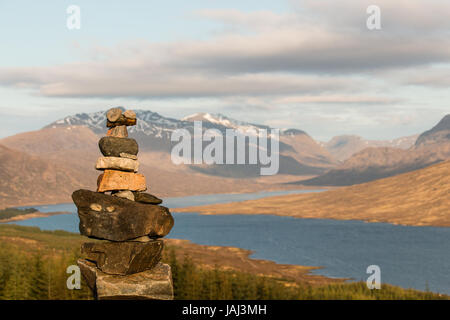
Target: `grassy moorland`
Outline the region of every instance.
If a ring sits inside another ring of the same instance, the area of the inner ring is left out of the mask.
[[[197,212],[205,214],[271,214],[304,218],[336,219],[343,220],[363,220],[369,222],[385,222],[397,224],[419,226],[433,226],[450,227],[450,160],[429,167],[400,175],[371,182],[319,193],[286,195],[232,203],[175,209],[171,211],[186,212]]]
[[[201,262],[198,257],[186,255],[186,252],[195,254],[196,250],[205,250],[205,248],[197,248],[193,251],[185,251],[186,243],[168,242],[163,260],[172,266],[175,295],[176,299],[333,299],[449,299],[450,297],[429,292],[410,290],[384,284],[381,290],[369,290],[364,283],[323,282],[311,283],[302,279],[289,279],[280,274],[257,274],[240,271],[239,267],[234,268],[229,266],[225,268]],[[62,231],[42,231],[37,228],[12,225],[0,225],[0,299],[92,299],[92,295],[83,281],[81,290],[67,290],[66,285],[67,276],[66,268],[75,263],[79,256],[79,246],[87,239],[79,235]]]

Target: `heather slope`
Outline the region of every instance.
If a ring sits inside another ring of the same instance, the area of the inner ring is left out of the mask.
[[[197,212],[208,214],[272,214],[305,218],[316,218],[350,220],[362,220],[370,222],[386,222],[406,225],[425,226],[439,226],[450,227],[450,160],[423,169],[355,186],[345,187],[321,193],[304,194],[280,196],[242,202],[180,209],[177,211]]]

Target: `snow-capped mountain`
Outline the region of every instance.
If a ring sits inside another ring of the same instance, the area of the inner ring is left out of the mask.
[[[270,127],[263,125],[254,124],[229,118],[221,114],[198,113],[185,117],[180,120],[166,117],[148,110],[134,110],[138,119],[137,125],[129,128],[129,134],[138,141],[141,151],[151,152],[158,151],[170,152],[174,143],[170,141],[174,129],[187,129],[192,135],[194,131],[194,121],[202,121],[202,130],[216,129],[225,134],[226,129],[233,129],[243,134],[249,135],[255,132],[258,136],[261,129],[267,129],[270,137]],[[328,153],[303,131],[296,129],[282,129],[280,133],[279,151],[280,155],[280,173],[291,174],[319,174],[334,164]],[[87,114],[82,113],[66,117],[50,124],[46,128],[81,126],[87,127],[100,136],[106,133],[106,110]],[[220,171],[228,165],[221,166],[214,168],[214,174],[221,175]],[[233,171],[227,168],[225,176]],[[202,168],[203,172],[210,170]],[[246,170],[252,166],[246,166]],[[241,171],[238,175],[244,175]],[[232,167],[237,168],[237,164]]]
[[[137,133],[170,140],[170,136],[175,129],[186,129],[192,132],[194,121],[202,121],[203,130],[212,128],[220,130],[222,133],[226,129],[234,129],[242,133],[246,133],[263,129],[270,130],[271,128],[265,125],[260,125],[232,119],[221,114],[197,113],[187,116],[179,120],[162,116],[158,113],[147,110],[135,110],[138,119],[137,125],[129,128],[130,134]],[[66,117],[56,121],[46,127],[72,126],[87,126],[96,133],[101,134],[105,133],[106,114],[106,110],[92,113],[82,113]],[[297,129],[281,129],[279,135],[289,135],[306,134],[305,132]]]
[[[260,125],[247,122],[239,121],[225,116],[219,113],[218,114],[204,113],[196,113],[185,117],[180,120],[192,122],[195,121],[210,122],[208,123],[219,125],[227,128],[231,128],[236,129],[242,132],[253,130],[264,129],[270,130],[270,127],[264,125]]]
[[[178,120],[162,116],[155,112],[144,110],[135,110],[138,120],[137,125],[129,128],[129,133],[140,133],[149,136],[153,136],[161,138],[169,138],[173,130],[181,128],[186,128],[191,126],[189,122],[185,122]],[[106,110],[87,114],[88,113],[82,113],[66,117],[56,121],[46,127],[72,126],[86,126],[96,133],[101,134],[105,134],[106,114]]]

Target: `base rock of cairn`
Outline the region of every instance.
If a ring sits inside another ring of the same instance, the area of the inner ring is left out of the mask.
[[[170,266],[160,262],[164,245],[162,238],[169,233],[175,223],[168,209],[160,205],[163,200],[143,191],[147,190],[145,177],[137,173],[139,166],[137,155],[139,149],[136,141],[128,137],[127,126],[135,125],[137,121],[135,113],[129,110],[124,112],[120,107],[108,110],[106,125],[109,129],[106,136],[99,141],[99,147],[103,156],[98,159],[95,169],[103,171],[97,182],[97,191],[77,190],[71,196],[77,208],[80,221],[79,228],[82,235],[103,241],[87,242],[82,245],[81,252],[84,258],[77,261],[84,278],[97,299],[155,299],[168,300],[173,299],[173,286]]]
[[[173,285],[170,265],[159,263],[151,270],[137,273],[126,276],[111,275],[103,272],[98,269],[95,264],[87,260],[78,260],[78,265],[90,289],[93,290],[96,299],[103,300],[109,299],[113,300],[117,299],[124,300],[129,299],[138,300],[142,299],[163,300],[173,300]]]

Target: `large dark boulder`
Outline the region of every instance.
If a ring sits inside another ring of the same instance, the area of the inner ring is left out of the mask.
[[[163,241],[159,240],[154,240],[147,242],[94,242],[84,243],[81,248],[81,252],[87,260],[94,262],[99,269],[105,273],[110,274],[126,275],[140,272],[152,269],[161,259],[161,253],[163,249]]]
[[[79,228],[81,234],[92,238],[103,239],[113,241],[125,241],[130,240],[147,235],[152,238],[158,238],[163,237],[168,234],[173,226],[174,222],[173,218],[168,209],[162,206],[140,203],[125,199],[87,190],[80,189],[76,191],[72,194],[72,198],[78,209],[78,213],[80,220]]]
[[[137,144],[136,140],[129,138],[122,138],[110,136],[105,136],[107,137],[102,137],[99,141],[99,147],[102,154],[106,157],[120,157],[120,153],[125,153],[133,155],[137,155],[139,150],[138,144]]]

